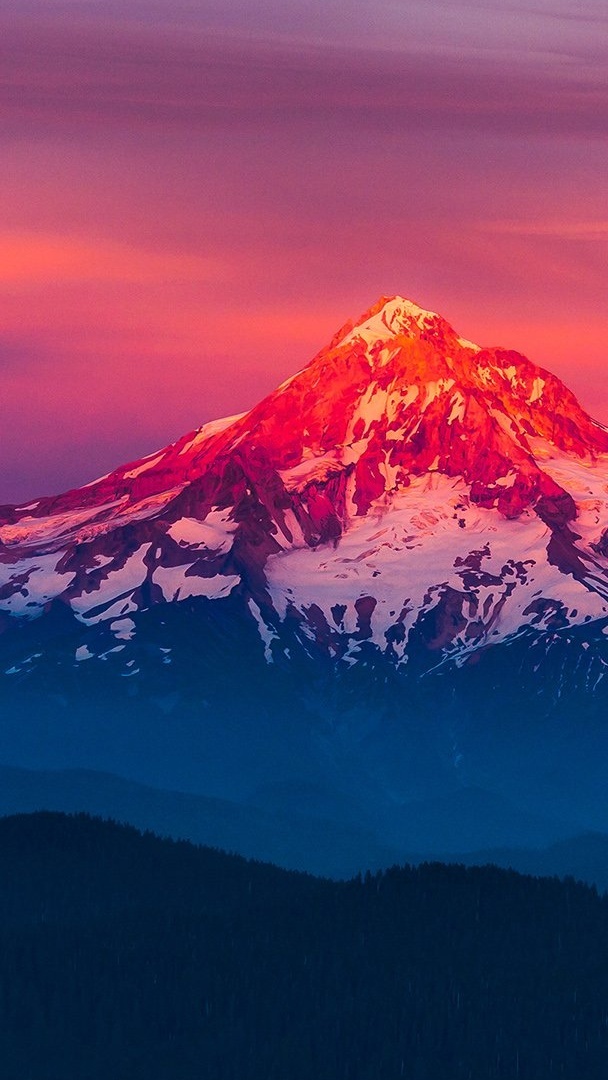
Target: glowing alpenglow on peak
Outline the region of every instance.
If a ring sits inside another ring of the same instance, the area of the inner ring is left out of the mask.
[[[369,343],[388,340],[397,335],[411,333],[414,328],[423,331],[442,319],[436,312],[426,310],[412,301],[401,296],[380,299],[361,319],[353,329],[340,343],[344,345],[358,336]]]
[[[460,341],[451,326],[436,312],[425,309],[413,301],[402,296],[383,297],[359,319],[356,324],[345,329],[345,334],[338,344],[344,345],[360,340],[371,346],[377,343],[387,343],[400,336],[418,338],[427,335],[439,335],[447,340]]]
[[[343,327],[309,364],[245,414],[204,426],[139,462],[131,462],[79,490],[0,511],[0,617],[21,622],[59,608],[85,626],[134,620],[157,604],[178,603],[222,605],[228,603],[257,627],[267,658],[286,648],[286,626],[304,644],[344,657],[364,638],[397,662],[406,661],[412,640],[461,658],[533,626],[569,625],[608,618],[608,432],[593,422],[559,379],[514,351],[472,345],[436,313],[398,296],[381,299],[356,322]]]

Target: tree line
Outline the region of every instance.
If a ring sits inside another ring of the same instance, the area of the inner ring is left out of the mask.
[[[0,1074],[4,1080],[313,1080],[546,1080],[604,1080],[608,1073],[608,898],[571,879],[535,878],[492,867],[470,868],[437,864],[397,867],[342,883],[291,872],[86,816],[39,813],[0,819]]]

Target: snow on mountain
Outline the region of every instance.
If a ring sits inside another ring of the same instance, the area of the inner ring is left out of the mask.
[[[309,364],[246,414],[208,424],[138,462],[133,462],[77,490],[22,506],[0,508],[0,616],[10,631],[13,619],[38,618],[60,606],[83,625],[108,624],[119,643],[137,634],[137,614],[155,605],[194,599],[220,604],[237,596],[260,634],[268,660],[285,650],[282,628],[289,624],[303,646],[355,662],[361,643],[368,642],[396,662],[406,662],[412,642],[421,642],[438,663],[446,656],[462,663],[475,652],[532,628],[543,631],[608,619],[608,432],[590,418],[559,379],[513,351],[481,348],[458,335],[441,316],[400,297],[381,300],[356,323],[345,326]],[[89,648],[76,651],[77,660],[92,659]]]

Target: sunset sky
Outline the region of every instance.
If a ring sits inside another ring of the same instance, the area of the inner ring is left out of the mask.
[[[141,456],[216,416],[242,411],[307,362],[341,324],[370,306],[382,294],[401,293],[441,313],[471,340],[517,348],[565,379],[596,418],[608,422],[605,344],[608,339],[608,150],[608,20],[604,0],[479,1],[287,0],[98,0],[0,0],[1,189],[0,212],[0,370],[2,375],[0,501],[21,501],[86,482],[123,462]]]

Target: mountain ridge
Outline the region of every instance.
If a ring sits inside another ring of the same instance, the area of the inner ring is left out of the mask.
[[[401,298],[390,298],[344,328],[301,370],[248,412],[184,435],[169,447],[73,492],[3,511],[0,546],[0,761],[30,769],[91,769],[126,775],[141,784],[218,799],[218,827],[229,802],[276,813],[288,830],[302,807],[313,807],[338,836],[348,807],[346,846],[368,851],[371,833],[392,851],[435,813],[434,850],[527,845],[542,819],[556,823],[555,840],[586,830],[608,832],[606,709],[608,705],[608,432],[589,418],[559,380],[512,351],[474,346],[433,313]],[[241,811],[230,819],[245,849],[251,830]],[[315,841],[298,825],[302,852],[316,865]],[[473,790],[486,792],[485,805],[474,804]]]
[[[341,883],[299,874],[88,817],[43,813],[0,819],[0,985],[6,987],[0,1025],[5,1080],[50,1080],[58,1075],[100,1080],[145,1076],[151,1080],[256,1080],[276,1078],[331,1080],[344,1075],[364,1080],[405,1075],[418,1078],[554,1080],[555,1075],[604,1080],[608,1047],[606,1020],[608,901],[594,889],[574,882],[526,877],[512,871],[433,864],[396,867]]]
[[[447,650],[462,659],[527,627],[549,628],[608,618],[608,549],[604,526],[608,519],[608,432],[585,413],[559,379],[513,351],[481,348],[459,336],[444,319],[401,297],[383,298],[354,323],[347,323],[312,361],[247,413],[208,424],[158,452],[63,495],[0,511],[0,618],[40,616],[59,601],[85,626],[108,620],[122,642],[134,627],[132,615],[152,604],[198,598],[220,602],[234,591],[248,608],[270,660],[279,645],[286,618],[299,625],[299,645],[345,656],[360,639],[369,640],[398,663],[406,660],[409,641],[422,631],[431,652]]]
[[[365,831],[358,825],[359,807],[340,792],[325,790],[312,784],[275,784],[254,792],[242,802],[153,787],[114,774],[76,769],[32,770],[0,765],[0,817],[43,810],[66,813],[82,811],[133,825],[163,835],[204,844],[289,868],[340,878],[402,862],[447,861],[469,862],[492,861],[488,852],[498,851],[504,862],[511,852],[532,872],[540,872],[551,845],[564,844],[563,874],[576,866],[576,839],[580,834],[575,823],[558,822],[527,812],[517,811],[507,800],[473,788],[464,788],[434,799],[419,799],[395,809],[392,824],[379,808],[376,822]],[[608,849],[608,837],[597,833],[598,854]],[[597,866],[593,880],[598,885],[608,881]],[[466,835],[470,849],[462,852],[457,843]],[[513,847],[525,837],[527,846]]]

